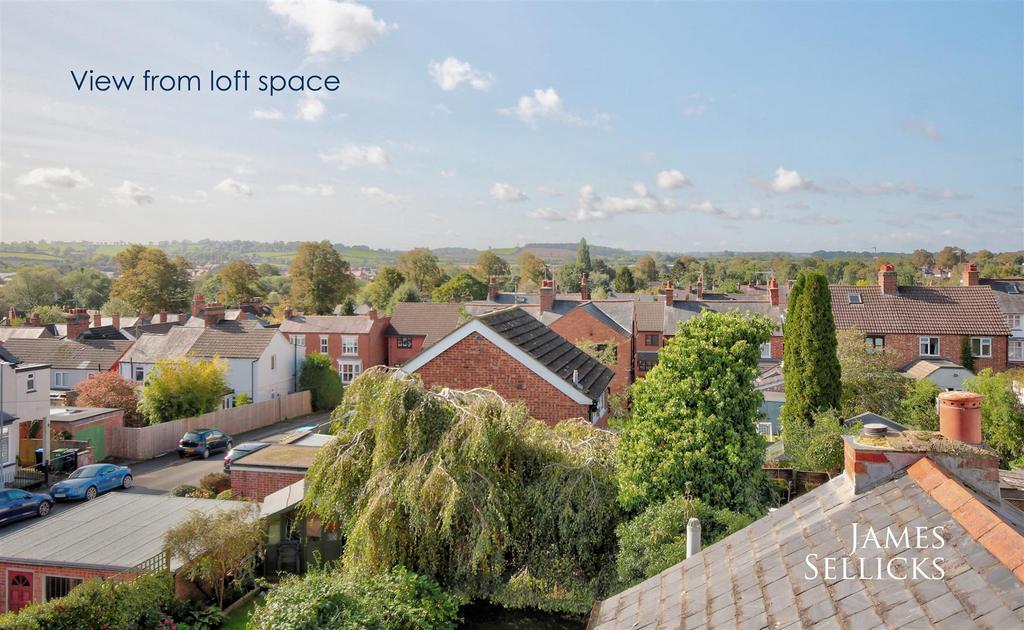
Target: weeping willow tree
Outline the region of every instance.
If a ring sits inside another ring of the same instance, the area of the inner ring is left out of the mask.
[[[615,585],[615,529],[620,520],[613,466],[615,436],[577,420],[550,427],[529,417],[523,405],[508,403],[489,390],[427,391],[418,381],[378,367],[363,374],[348,388],[343,403],[334,413],[335,440],[321,449],[308,473],[304,512],[338,528],[344,538],[342,570],[356,574],[376,574],[398,565],[432,578],[466,599],[487,599],[506,606],[582,612]]]

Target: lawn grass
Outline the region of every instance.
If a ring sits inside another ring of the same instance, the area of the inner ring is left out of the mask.
[[[226,624],[222,626],[222,630],[245,630],[249,627],[248,620],[250,614],[254,608],[258,598],[255,598],[245,605],[235,610],[228,619]]]

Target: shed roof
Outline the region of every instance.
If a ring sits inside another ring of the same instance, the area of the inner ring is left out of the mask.
[[[274,444],[249,454],[232,465],[233,469],[242,470],[249,467],[268,468],[288,468],[300,471],[305,471],[312,465],[321,444],[310,445],[284,444]]]
[[[926,378],[937,370],[944,369],[964,370],[970,372],[963,366],[948,360],[942,359],[917,359],[905,366],[900,370],[905,376],[919,380]]]
[[[0,326],[0,342],[5,342],[11,339],[26,339],[49,338],[54,336],[46,326]]]

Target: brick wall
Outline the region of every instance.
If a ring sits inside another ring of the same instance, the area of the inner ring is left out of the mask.
[[[387,363],[387,341],[383,334],[387,326],[388,319],[378,319],[374,323],[369,334],[312,333],[294,333],[287,336],[290,340],[297,336],[305,337],[305,356],[321,352],[321,336],[327,337],[328,345],[327,355],[332,359],[332,364],[336,366],[339,359],[350,360],[361,360],[363,364],[363,369],[376,365],[381,365]],[[358,355],[342,355],[343,342],[342,337],[356,337],[358,341]]]
[[[261,501],[268,495],[274,492],[304,479],[304,472],[288,472],[268,470],[240,470],[241,464],[232,467],[230,472],[232,488],[235,495],[244,498]]]
[[[770,347],[771,357],[774,359],[782,360],[784,348],[783,339],[782,335],[776,336],[773,335],[770,339]]]
[[[50,424],[52,432],[59,433],[66,430],[72,435],[72,439],[85,439],[79,436],[79,431],[102,424],[104,428],[104,437],[103,452],[97,454],[97,461],[105,458],[113,440],[113,432],[116,427],[124,427],[124,410],[118,409],[109,413],[101,415],[83,422],[74,423],[51,420]]]
[[[423,349],[423,345],[425,340],[425,336],[412,336],[412,348],[398,348],[398,336],[392,336],[387,337],[387,364],[393,367],[398,366],[417,356]]]
[[[598,320],[585,309],[575,308],[552,324],[550,328],[564,338],[574,344],[582,340],[588,340],[592,342],[614,344],[617,352],[616,363],[611,368],[615,374],[610,384],[613,393],[617,393],[626,389],[631,383],[631,367],[633,362],[632,341],[630,337]]]
[[[914,334],[885,334],[885,354],[889,357],[893,367],[899,368],[919,358],[935,358],[933,357],[920,357],[920,335]],[[999,372],[1007,369],[1007,337],[992,337],[992,358],[974,358],[974,367],[975,373],[987,367]],[[962,337],[958,335],[938,335],[940,342],[940,357],[961,365],[961,349]]]
[[[7,562],[0,562],[0,576],[3,580],[3,587],[0,591],[0,612],[8,612],[8,596],[10,585],[10,575],[11,571],[32,573],[33,602],[42,602],[45,598],[45,576],[52,576],[78,578],[84,580],[95,578],[108,577],[115,574],[115,572],[81,568],[46,566]]]
[[[465,389],[480,387],[491,387],[508,401],[523,401],[534,418],[553,424],[565,419],[576,418],[589,419],[589,406],[575,402],[554,386],[517,361],[475,331],[426,364],[417,372],[428,387],[437,386]]]

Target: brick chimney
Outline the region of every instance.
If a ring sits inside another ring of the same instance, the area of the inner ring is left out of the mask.
[[[92,317],[93,322],[92,327],[98,328],[102,326],[102,318],[101,311],[97,310]]]
[[[199,317],[205,307],[205,300],[203,294],[198,293],[193,297],[192,308],[192,317]]]
[[[672,280],[667,280],[664,290],[664,302],[667,307],[672,307],[674,303],[674,286]]]
[[[375,308],[370,308],[367,312],[367,316],[370,320],[371,321],[376,321],[378,318],[378,312]]]
[[[75,339],[88,330],[90,323],[90,317],[86,308],[76,307],[66,314],[67,330],[66,335],[68,339]]]
[[[860,494],[892,479],[926,456],[960,483],[995,500],[999,500],[998,454],[981,443],[980,420],[981,396],[972,392],[942,392],[938,398],[940,413],[940,432],[918,431],[894,432],[879,424],[867,424],[859,436],[844,436],[844,473],[853,482],[855,493]]]
[[[703,300],[704,296],[704,289],[702,279],[698,279],[696,286],[696,300]]]
[[[8,312],[7,317],[7,321],[8,325],[13,325],[13,323],[17,317],[17,314],[14,306],[10,306]]]
[[[115,311],[112,315],[112,325],[114,328],[119,330],[121,321],[120,320],[121,317],[119,312]]]
[[[166,309],[161,309],[160,313],[159,314],[159,323],[165,323],[167,322],[168,314]]]
[[[541,313],[549,312],[553,309],[555,298],[555,290],[553,280],[547,279],[543,279],[539,292],[539,309]]]
[[[963,274],[961,282],[963,286],[977,286],[979,283],[979,272],[976,263],[967,263],[964,267]]]
[[[293,311],[291,306],[285,306],[283,313],[284,315],[284,319],[291,319],[293,315]]]
[[[894,294],[898,291],[897,275],[894,266],[890,264],[886,264],[881,266],[879,273],[879,285],[883,294]]]
[[[488,277],[488,287],[487,300],[493,302],[497,301],[498,293],[498,286],[496,277],[493,274]]]
[[[778,283],[776,278],[773,275],[768,282],[768,293],[771,306],[780,306],[780,296]]]
[[[29,318],[28,325],[35,327],[42,326],[41,320],[41,316],[37,313],[32,313]]]
[[[202,314],[204,321],[204,327],[208,328],[214,326],[219,322],[224,319],[225,313],[225,309],[223,305],[215,302],[214,303],[206,304],[204,309],[202,310]]]
[[[588,273],[584,272],[581,276],[581,300],[585,301],[589,301],[591,299],[591,295],[590,288],[588,284]]]

